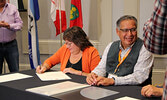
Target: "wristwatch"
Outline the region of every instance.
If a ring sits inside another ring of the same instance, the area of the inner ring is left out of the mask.
[[[114,79],[116,78],[112,77],[114,81],[116,80]]]

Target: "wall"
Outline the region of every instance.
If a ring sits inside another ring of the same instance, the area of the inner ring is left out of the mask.
[[[116,26],[115,24],[117,19],[121,16],[125,14],[128,14],[133,15],[138,19],[139,23],[138,32],[139,30],[138,34],[142,39],[142,31],[143,23],[147,20],[145,19],[149,18],[153,9],[153,1],[151,0],[98,0],[82,0],[82,9],[84,26],[83,28],[84,30],[88,35],[90,39],[98,50],[101,55],[102,55],[105,48],[109,42],[119,39],[115,32]],[[39,45],[41,62],[42,62],[50,56],[60,48],[60,36],[55,37],[55,28],[51,19],[49,15],[50,13],[50,1],[48,0],[39,0],[40,14],[41,16],[39,22],[38,20],[39,41]],[[30,69],[28,54],[28,40],[27,35],[28,37],[27,28],[27,12],[20,12],[20,14],[24,22],[24,26],[22,31],[17,33],[17,38],[19,46],[20,58],[20,70],[23,70]],[[153,74],[153,79],[154,83],[162,84],[164,75],[165,68],[167,64],[167,60],[166,56],[162,57],[163,56],[157,56],[156,54],[155,58]],[[70,0],[65,0],[66,10],[67,19],[67,23],[69,26]],[[27,10],[27,4],[28,0],[23,0],[24,4],[24,6]],[[158,80],[156,79],[158,76]]]

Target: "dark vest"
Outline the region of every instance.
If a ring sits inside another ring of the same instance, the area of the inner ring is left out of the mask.
[[[119,67],[116,73],[114,73],[118,76],[125,76],[129,74],[133,73],[133,70],[136,63],[137,62],[140,50],[143,44],[143,42],[139,37],[132,47],[132,49],[127,57]],[[106,68],[107,75],[108,74],[113,74],[116,67],[119,63],[118,58],[120,47],[119,48],[120,44],[120,39],[119,41],[113,42],[111,46],[107,55]]]

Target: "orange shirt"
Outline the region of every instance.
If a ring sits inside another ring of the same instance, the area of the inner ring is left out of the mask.
[[[97,66],[100,61],[100,57],[98,52],[97,49],[91,46],[91,47],[85,49],[82,54],[82,71],[88,73],[89,73]],[[64,44],[57,52],[46,60],[43,62],[48,64],[50,68],[55,65],[61,63],[61,67],[60,69],[62,72],[65,68],[69,58],[71,54],[68,48],[66,48],[66,44]]]

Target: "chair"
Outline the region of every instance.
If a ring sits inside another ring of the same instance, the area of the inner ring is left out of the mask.
[[[150,71],[148,79],[147,79],[141,84],[138,86],[142,86],[142,87],[149,84],[152,84],[152,68],[151,71]]]

